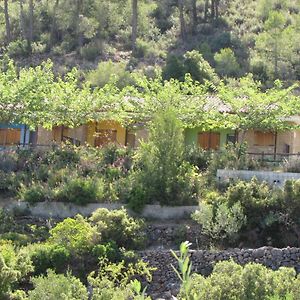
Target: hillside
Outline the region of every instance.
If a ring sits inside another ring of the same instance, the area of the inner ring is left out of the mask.
[[[84,71],[95,69],[100,62],[99,70],[87,76],[96,85],[100,85],[107,79],[99,77],[99,73],[105,73],[108,79],[112,73],[124,78],[125,86],[128,82],[128,73],[137,70],[152,75],[155,68],[162,69],[165,78],[176,77],[180,79],[187,72],[193,73],[188,65],[190,57],[186,52],[193,50],[199,52],[208,63],[212,66],[219,77],[240,77],[250,72],[258,79],[267,84],[278,78],[290,83],[300,78],[299,40],[300,34],[299,1],[259,0],[248,1],[244,0],[171,0],[155,1],[145,0],[119,1],[111,0],[107,1],[97,0],[82,1],[58,0],[54,1],[40,0],[25,0],[13,1],[5,0],[0,6],[0,39],[2,48],[1,52],[15,59],[20,66],[35,65],[48,58],[53,60],[59,73],[64,73],[75,65]]]

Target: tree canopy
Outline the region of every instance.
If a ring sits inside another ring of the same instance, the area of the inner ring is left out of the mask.
[[[55,75],[51,61],[46,62],[36,67],[22,68],[18,72],[12,60],[3,60],[0,75],[0,123],[23,123],[33,128],[40,126],[47,128],[60,125],[75,127],[93,120],[112,119],[119,121],[127,125],[131,125],[137,122],[150,122],[156,113],[172,108],[177,117],[182,123],[184,127],[200,127],[204,130],[208,130],[224,128],[239,129],[260,128],[266,130],[282,130],[295,126],[289,121],[289,117],[300,114],[300,103],[299,98],[294,92],[296,85],[285,88],[278,79],[272,88],[263,91],[261,84],[253,79],[251,75],[227,83],[223,81],[216,85],[207,80],[201,84],[187,74],[182,82],[176,79],[165,80],[159,75],[153,79],[135,73],[134,84],[119,89],[115,83],[116,78],[112,77],[109,82],[102,87],[92,87],[89,82],[80,80],[80,72],[74,69],[63,76]]]

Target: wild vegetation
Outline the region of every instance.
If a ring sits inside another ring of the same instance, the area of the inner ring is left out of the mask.
[[[24,65],[24,58],[28,56],[27,65],[35,57],[50,57],[57,60],[58,70],[62,72],[78,63],[88,70],[90,65],[81,61],[93,61],[92,69],[99,60],[99,69],[104,69],[106,74],[117,74],[123,83],[130,82],[130,73],[134,70],[151,73],[153,67],[163,68],[166,78],[182,78],[185,72],[193,73],[196,80],[200,73],[193,71],[193,60],[200,55],[203,61],[204,72],[212,67],[217,71],[214,77],[238,77],[250,72],[258,79],[268,84],[278,78],[289,81],[299,80],[298,38],[299,40],[299,1],[257,0],[252,1],[178,0],[149,1],[145,0],[110,1],[92,0],[86,1],[78,0],[74,1],[64,0],[50,1],[22,0],[14,1],[6,0],[1,3],[0,20],[0,38],[3,51],[16,58]],[[66,58],[61,65],[61,56]],[[113,61],[108,64],[101,61]]]
[[[5,0],[0,3],[0,123],[24,124],[32,130],[40,126],[51,130],[54,126],[76,127],[92,121],[114,120],[129,128],[140,121],[149,129],[149,138],[135,150],[111,144],[101,148],[53,145],[47,149],[13,149],[0,152],[0,196],[6,199],[17,199],[32,204],[54,201],[83,205],[90,203],[118,202],[138,213],[148,204],[176,205],[199,205],[199,210],[192,215],[198,234],[207,238],[203,248],[216,247],[300,246],[300,181],[287,181],[283,188],[274,188],[255,179],[249,182],[239,181],[220,184],[216,179],[217,168],[254,170],[269,169],[275,166],[249,157],[245,143],[227,145],[223,151],[214,152],[185,146],[183,133],[186,129],[198,127],[204,131],[228,129],[244,133],[250,129],[275,132],[299,128],[289,118],[300,114],[299,88],[297,83],[300,79],[300,5],[298,0],[128,0],[124,1],[80,0]],[[48,220],[41,226],[27,222],[20,224],[18,217],[27,212],[16,209],[12,214],[0,210],[0,298],[13,300],[108,299],[151,299],[147,294],[147,281],[151,280],[152,268],[137,256],[137,250],[145,249],[147,238],[145,221],[130,216],[125,208],[113,211],[98,209],[88,219],[80,215],[62,220]],[[257,264],[240,266],[231,261],[217,263],[211,275],[206,277],[193,273],[189,258],[189,243],[182,243],[179,254],[172,252],[179,264],[173,268],[182,284],[177,298],[184,300],[209,299],[240,299],[299,300],[299,278],[292,269],[284,268],[274,271]],[[296,159],[275,168],[300,173],[300,164]]]

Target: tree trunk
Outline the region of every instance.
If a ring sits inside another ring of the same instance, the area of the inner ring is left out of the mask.
[[[215,0],[211,0],[211,19],[214,19],[215,17]]]
[[[78,47],[79,53],[83,45],[83,34],[81,29],[80,26],[82,20],[81,20],[83,16],[82,17],[82,12],[83,0],[77,0],[76,18],[76,28],[78,39]]]
[[[29,23],[28,36],[27,38],[29,50],[31,53],[31,47],[33,39],[33,31],[34,13],[34,9],[33,0],[29,0]]]
[[[219,6],[220,0],[215,0],[215,18],[218,19],[219,17]]]
[[[132,41],[132,52],[135,53],[136,49],[137,32],[138,20],[138,0],[132,0],[132,37],[131,35]]]
[[[26,39],[25,22],[24,17],[24,13],[23,0],[19,0],[20,14],[20,35],[22,39]]]
[[[209,4],[209,0],[205,0],[204,15],[204,19],[206,23],[208,19],[208,14]]]
[[[178,5],[180,16],[180,25],[181,37],[184,42],[186,39],[186,25],[184,15],[184,5],[183,1],[185,0],[178,0]]]
[[[197,0],[190,0],[192,1],[191,5],[192,3],[192,31],[194,35],[196,32],[198,20],[197,13]]]
[[[4,9],[5,19],[6,35],[6,42],[8,45],[11,40],[11,37],[10,22],[8,6],[8,0],[4,0]]]
[[[59,0],[56,0],[54,5],[53,12],[53,18],[51,27],[50,36],[49,42],[47,46],[47,51],[49,51],[52,47],[54,44],[56,39],[55,37],[57,30],[56,15],[59,4]]]

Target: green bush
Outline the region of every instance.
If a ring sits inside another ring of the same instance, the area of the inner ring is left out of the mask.
[[[163,70],[163,78],[167,80],[174,78],[180,80],[184,80],[185,74],[189,73],[193,79],[203,84],[206,80],[214,83],[218,83],[218,78],[214,70],[210,65],[203,57],[201,53],[195,50],[184,53],[184,56],[178,56],[172,55],[168,56],[165,67]]]
[[[16,40],[11,42],[10,42],[8,46],[7,47],[7,54],[11,57],[24,57],[28,56],[29,52],[28,42],[25,40]]]
[[[92,253],[95,257],[100,258],[106,258],[110,261],[114,262],[120,260],[121,256],[121,253],[117,245],[116,241],[110,241],[104,244],[95,245],[92,250]]]
[[[80,280],[68,274],[66,276],[61,274],[55,274],[53,271],[49,270],[46,276],[34,277],[32,281],[34,289],[28,293],[28,300],[41,300],[39,299],[58,300],[69,299],[76,300],[88,300],[88,294],[87,290]]]
[[[50,235],[49,242],[52,244],[61,246],[68,250],[72,254],[82,254],[92,249],[93,246],[100,240],[100,236],[97,232],[95,227],[91,226],[82,216],[78,215],[74,218],[67,218],[63,221],[57,224],[54,228],[50,230]]]
[[[90,44],[85,45],[80,49],[80,53],[83,58],[89,61],[95,61],[96,58],[101,54],[102,50],[103,49],[99,49],[99,46],[94,43],[90,43]]]
[[[243,267],[231,261],[224,261],[216,264],[211,275],[206,278],[197,274],[193,274],[191,278],[187,289],[181,291],[179,295],[179,299],[191,299],[224,300],[230,300],[234,299],[245,300],[288,299],[299,299],[299,281],[294,270],[290,268],[281,268],[276,271],[271,270],[259,264],[248,264]]]
[[[79,205],[84,205],[90,203],[94,203],[99,202],[104,200],[104,184],[103,180],[95,178],[82,178],[78,177],[76,178],[72,178],[68,180],[60,186],[55,194],[55,198],[57,201],[68,202],[73,203]]]
[[[144,240],[144,224],[142,221],[129,216],[127,212],[124,208],[117,210],[110,211],[107,209],[102,208],[95,211],[89,219],[93,225],[97,228],[97,232],[100,234],[102,242],[108,242],[112,240],[116,242],[118,246],[123,247],[130,249],[140,248],[143,244]]]
[[[51,193],[49,189],[40,183],[38,182],[31,182],[33,183],[29,186],[22,185],[18,193],[20,200],[33,204],[38,202],[42,202],[52,198],[50,194]]]
[[[34,275],[38,275],[46,273],[47,269],[52,269],[57,272],[61,272],[66,269],[67,264],[70,258],[70,253],[63,245],[46,243],[36,243],[26,247],[26,251],[30,257],[31,260],[34,267]]]
[[[149,283],[152,279],[151,272],[154,270],[147,265],[149,264],[140,260],[136,262],[126,264],[124,261],[116,263],[112,263],[105,260],[100,260],[99,266],[100,265],[98,273],[92,272],[88,277],[88,282],[93,289],[92,298],[94,300],[107,299],[118,299],[123,300],[132,299],[137,300],[141,299],[150,300],[147,296],[147,299],[143,290],[142,292],[141,284],[134,278],[145,278]]]
[[[150,129],[149,139],[146,143],[142,143],[140,147],[137,151],[136,162],[136,172],[132,173],[133,200],[129,199],[129,204],[133,209],[137,203],[140,210],[137,196],[140,196],[144,203],[159,203],[162,205],[188,205],[197,203],[199,194],[199,177],[196,169],[184,160],[184,141],[182,125],[174,113],[170,108],[157,114]]]
[[[200,204],[200,209],[193,214],[192,217],[195,221],[201,225],[202,232],[210,237],[215,240],[228,239],[231,241],[235,240],[238,236],[238,233],[246,222],[246,218],[244,214],[240,203],[235,203],[232,207],[228,207],[226,203],[221,203],[215,207],[210,204],[203,203]]]
[[[117,62],[107,61],[105,62],[100,62],[96,70],[90,71],[87,75],[87,80],[94,86],[102,87],[111,82],[113,82],[120,88],[133,84],[134,80],[130,72],[127,70],[125,62]]]
[[[31,262],[28,255],[24,252],[20,251],[16,251],[12,243],[8,242],[0,241],[0,298],[5,299],[12,290],[13,287],[16,283],[33,270]]]
[[[191,164],[195,166],[200,170],[206,170],[209,165],[211,162],[211,152],[209,151],[204,150],[200,147],[196,146],[187,146],[184,154],[186,162],[187,161]]]
[[[235,56],[234,52],[229,48],[224,48],[214,55],[214,57],[216,64],[216,72],[222,76],[225,76],[238,77],[238,76],[240,72],[240,67]]]

